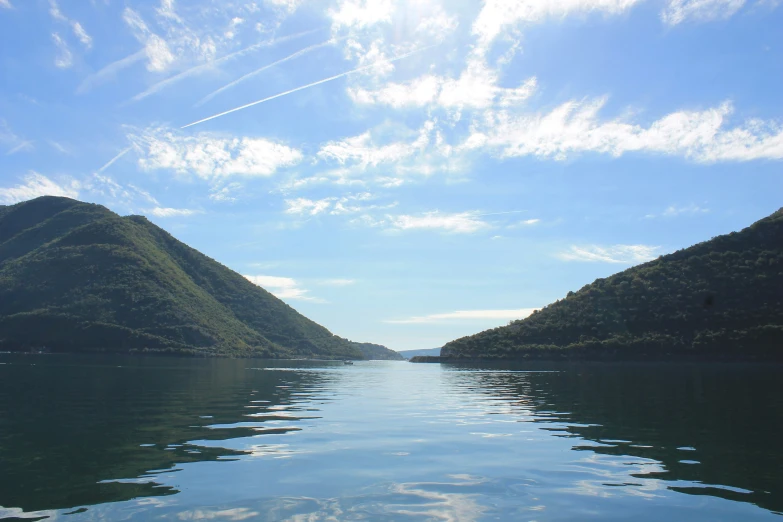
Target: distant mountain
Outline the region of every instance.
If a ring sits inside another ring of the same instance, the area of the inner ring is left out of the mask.
[[[739,232],[724,235],[627,270],[605,279],[599,279],[525,319],[514,321],[508,325],[450,342],[444,346],[441,355],[446,359],[605,358],[783,359],[783,209]]]
[[[439,356],[441,352],[441,348],[435,348],[431,349],[410,350],[400,351],[399,354],[406,359],[418,356]]]
[[[360,350],[364,358],[368,360],[404,360],[404,357],[399,353],[384,346],[370,343],[351,343]]]
[[[234,356],[336,358],[363,359],[362,346],[338,337],[235,272],[186,245],[141,216],[122,217],[101,206],[58,197],[43,197],[11,206],[0,206],[0,350],[25,350],[45,347],[53,351],[143,351]]]

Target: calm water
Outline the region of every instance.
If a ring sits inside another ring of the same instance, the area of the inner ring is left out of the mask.
[[[541,364],[510,368],[477,368],[386,362],[356,363],[353,367],[329,363],[191,359],[0,355],[0,518],[64,520],[457,520],[701,520],[708,521],[783,520],[783,367],[712,365],[577,365]]]

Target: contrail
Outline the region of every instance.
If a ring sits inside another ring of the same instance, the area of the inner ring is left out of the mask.
[[[273,46],[293,39],[302,37],[323,30],[321,29],[315,29],[285,36],[274,40],[270,40],[256,44],[250,46],[222,57],[200,65],[195,66],[176,75],[172,76],[153,85],[146,90],[136,95],[129,100],[123,103],[123,105],[139,101],[149,96],[182,79],[241,55],[259,48]]]
[[[95,172],[95,174],[101,173],[107,169],[132,149],[132,147],[128,147],[122,151]]]
[[[200,124],[262,103],[318,85],[329,82],[354,73],[371,68],[385,60],[379,60],[370,64],[357,68],[302,86],[238,107],[229,110],[188,124],[181,127],[183,129]],[[385,61],[392,62],[400,60],[435,46],[435,45],[426,46]]]
[[[336,42],[340,39],[333,38],[321,43],[312,45],[285,57],[246,74],[224,86],[212,92],[197,102],[194,106],[197,107],[207,102],[219,94],[248,79],[268,69],[280,64],[308,53],[314,50]]]
[[[92,87],[115,74],[121,70],[143,59],[146,55],[145,48],[135,53],[122,59],[116,61],[109,64],[96,73],[84,79],[77,89],[76,93],[81,95],[89,91]]]

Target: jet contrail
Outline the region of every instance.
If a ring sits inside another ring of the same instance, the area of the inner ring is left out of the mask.
[[[146,58],[146,51],[143,49],[131,55],[111,63],[104,67],[96,73],[89,76],[83,80],[77,89],[76,93],[80,95],[88,92],[92,87],[117,73],[121,70],[130,66],[136,62]]]
[[[222,57],[200,65],[195,66],[178,74],[172,76],[153,85],[146,90],[136,95],[122,104],[124,105],[141,100],[161,90],[169,85],[187,77],[231,59],[262,47],[269,47],[290,40],[308,35],[321,30],[320,28],[282,37],[274,40],[270,40],[255,44]]]
[[[370,64],[363,66],[299,87],[235,108],[188,124],[181,127],[183,129],[200,124],[262,103],[318,85],[329,82],[354,73],[371,68],[385,61],[392,62],[400,60],[427,49],[435,46],[438,44],[423,47],[388,60],[379,60]]]
[[[107,169],[132,149],[132,147],[128,147],[122,151],[95,172],[95,174],[101,173]]]
[[[332,38],[327,41],[309,46],[283,58],[273,62],[251,72],[246,74],[224,86],[212,92],[197,102],[194,106],[197,107],[207,102],[219,94],[248,79],[270,68],[308,53],[314,50],[328,45],[337,42],[339,39]]]

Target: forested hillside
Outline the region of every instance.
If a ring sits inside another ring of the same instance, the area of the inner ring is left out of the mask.
[[[122,217],[101,206],[58,197],[43,197],[11,206],[0,206],[0,350],[49,349],[55,351],[145,351],[240,356],[341,358],[364,358],[357,345],[333,334],[244,277],[182,243],[141,216]]]
[[[724,235],[594,282],[522,320],[448,343],[440,354],[451,359],[590,358],[716,358],[783,359],[783,209],[739,232]]]

